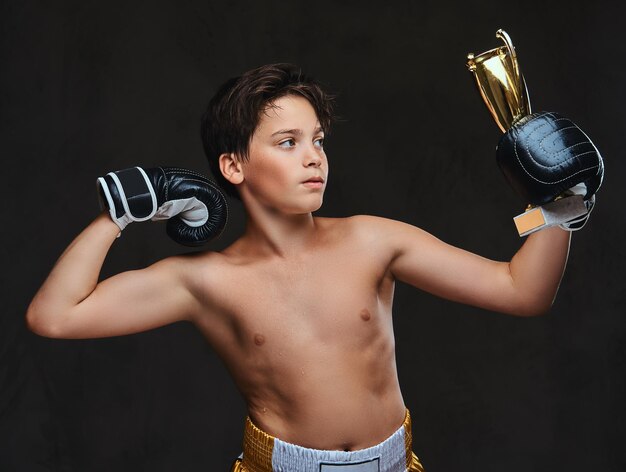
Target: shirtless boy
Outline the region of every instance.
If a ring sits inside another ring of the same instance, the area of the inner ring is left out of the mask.
[[[244,234],[222,252],[207,251],[169,257],[141,270],[124,272],[97,283],[106,254],[121,230],[104,211],[66,248],[28,308],[27,323],[39,335],[57,338],[92,338],[132,334],[182,320],[193,322],[223,360],[248,406],[243,458],[232,470],[353,471],[414,471],[423,469],[411,451],[410,421],[399,386],[395,361],[391,310],[396,279],[440,297],[512,315],[533,316],[547,312],[553,303],[566,263],[571,233],[556,226],[530,235],[509,262],[492,261],[447,244],[412,225],[380,217],[361,215],[344,218],[322,218],[311,215],[321,207],[330,172],[323,142],[332,117],[330,99],[316,83],[288,64],[262,66],[226,83],[211,102],[203,123],[203,139],[214,174],[226,192],[241,199],[248,220]]]

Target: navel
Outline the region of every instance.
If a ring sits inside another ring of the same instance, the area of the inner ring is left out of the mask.
[[[360,315],[361,319],[365,321],[369,321],[371,319],[371,315],[368,309],[366,308],[365,308],[361,310]]]
[[[260,346],[264,344],[265,342],[265,337],[262,335],[257,333],[254,337],[254,341],[257,346]]]

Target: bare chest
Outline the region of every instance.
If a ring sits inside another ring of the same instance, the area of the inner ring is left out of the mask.
[[[393,294],[393,283],[381,261],[361,251],[338,248],[318,252],[309,257],[287,262],[258,263],[232,267],[224,274],[223,285],[213,298],[223,318],[229,320],[233,338],[238,346],[259,355],[259,347],[272,356],[314,346],[320,349],[332,350],[334,346],[343,349],[357,348],[371,341],[383,331],[391,330],[391,309]]]

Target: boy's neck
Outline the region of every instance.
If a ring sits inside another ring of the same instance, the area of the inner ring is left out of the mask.
[[[317,228],[314,218],[311,213],[289,215],[282,213],[265,213],[248,213],[246,229],[242,238],[248,251],[259,256],[271,257],[273,256],[285,259],[289,259],[301,256],[311,250],[315,244]]]

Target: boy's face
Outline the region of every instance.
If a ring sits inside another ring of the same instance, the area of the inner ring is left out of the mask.
[[[307,213],[320,209],[328,175],[328,163],[323,147],[324,134],[321,128],[314,109],[304,97],[288,95],[275,100],[274,106],[266,109],[253,135],[249,148],[249,161],[242,163],[245,191],[247,195],[262,204],[286,213]],[[319,183],[307,182],[311,178],[324,179]]]

